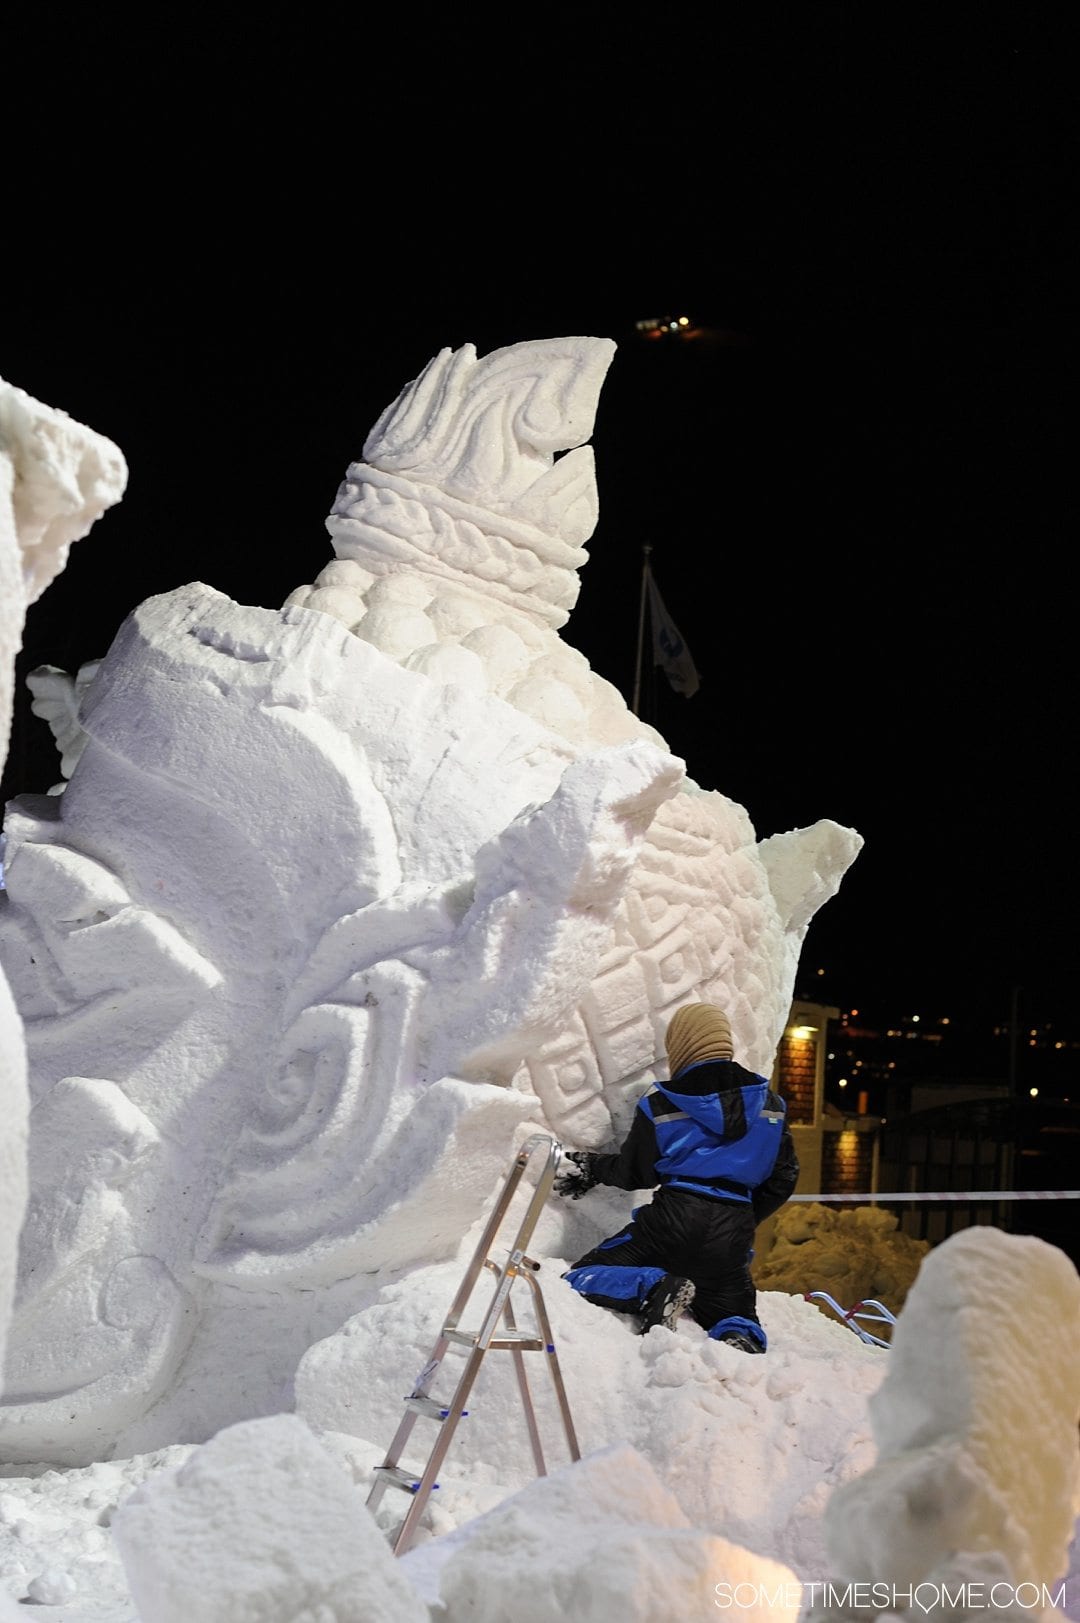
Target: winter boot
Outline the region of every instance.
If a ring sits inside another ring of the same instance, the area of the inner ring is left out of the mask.
[[[765,1349],[758,1341],[748,1335],[734,1331],[730,1331],[717,1338],[721,1342],[732,1346],[747,1353],[754,1354],[764,1353]]]
[[[679,1316],[692,1304],[695,1294],[695,1287],[692,1281],[681,1276],[665,1275],[652,1289],[646,1297],[641,1316],[640,1333],[644,1335],[656,1325],[663,1325],[674,1332]]]

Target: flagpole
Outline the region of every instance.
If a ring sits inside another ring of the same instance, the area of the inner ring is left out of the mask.
[[[642,548],[643,555],[635,675],[633,691],[632,712],[635,716],[639,715],[640,697],[643,665],[644,635],[649,559],[652,549],[651,545],[645,544]]]

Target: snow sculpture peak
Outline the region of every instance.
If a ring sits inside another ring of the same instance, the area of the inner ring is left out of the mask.
[[[479,359],[474,345],[442,350],[381,415],[364,444],[364,461],[351,464],[327,523],[338,554],[389,570],[401,564],[476,588],[477,580],[494,580],[493,557],[499,564],[496,593],[557,628],[564,623],[579,591],[578,570],[587,559],[582,547],[595,527],[598,512],[593,453],[584,443],[592,433],[599,392],[616,347],[609,339],[574,337],[511,345]]]
[[[127,483],[127,467],[120,449],[104,436],[0,379],[0,466],[5,471],[2,498],[9,503],[21,557],[26,605],[34,602],[64,566],[72,543],[85,536],[104,511],[120,500]]]

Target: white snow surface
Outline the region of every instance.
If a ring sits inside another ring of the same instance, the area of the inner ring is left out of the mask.
[[[428,1612],[371,1517],[362,1511],[350,1478],[295,1416],[284,1415],[227,1428],[182,1464],[151,1478],[121,1505],[112,1525],[139,1615],[156,1623],[188,1623],[192,1615],[191,1574],[199,1573],[198,1616],[207,1623],[320,1623],[320,1619],[393,1620],[397,1623],[427,1623]]]
[[[630,1322],[584,1303],[558,1276],[566,1259],[610,1225],[622,1196],[608,1191],[544,1210],[533,1245],[583,1460],[571,1465],[542,1355],[529,1370],[550,1477],[537,1481],[509,1354],[488,1353],[415,1546],[396,1563],[409,1588],[398,1610],[364,1610],[387,1574],[364,1499],[459,1283],[477,1231],[467,1236],[458,1256],[373,1283],[370,1303],[304,1357],[288,1413],[224,1428],[209,1445],[182,1445],[69,1470],[10,1467],[0,1482],[0,1593],[45,1604],[58,1623],[216,1623],[223,1618],[282,1622],[353,1623],[411,1617],[414,1595],[443,1623],[504,1617],[598,1623],[713,1615],[716,1585],[741,1586],[736,1619],[767,1595],[770,1616],[794,1615],[814,1584],[842,1579],[845,1568],[826,1548],[830,1500],[844,1494],[886,1507],[876,1487],[875,1426],[894,1431],[926,1391],[926,1372],[871,1346],[797,1296],[761,1292],[758,1305],[771,1342],[763,1358],[710,1342],[691,1320],[637,1337]],[[945,1345],[957,1329],[943,1303],[975,1298],[988,1261],[1005,1256],[1035,1267],[1029,1310],[1066,1308],[1077,1284],[1054,1260],[1059,1294],[1050,1302],[1041,1295],[1042,1244],[980,1229],[977,1248],[950,1240],[933,1252],[939,1284],[915,1285],[899,1321],[948,1372],[939,1385],[939,1425],[956,1429],[944,1406],[968,1418],[989,1391]],[[1010,1511],[1030,1540],[1076,1491],[1075,1448],[1071,1478],[1035,1470]],[[1025,1346],[991,1337],[980,1364],[1027,1393],[1044,1371]],[[1061,1367],[1051,1377],[1044,1419],[1060,1403],[1052,1461],[1062,1466],[1076,1437],[1076,1381]],[[893,1558],[911,1542],[903,1517],[894,1514],[877,1533],[875,1581],[889,1582]],[[971,1580],[1054,1581],[992,1562],[993,1550],[979,1563],[938,1567]],[[238,1319],[228,1351],[239,1370],[269,1356],[271,1350]],[[1080,1565],[1075,1544],[1066,1585],[1066,1616],[1080,1618]],[[420,1465],[434,1437],[419,1420],[404,1462]],[[388,1528],[403,1514],[404,1496],[387,1493],[377,1519]],[[997,1493],[1001,1475],[983,1459],[987,1493]],[[1005,1428],[998,1443],[1010,1455],[1024,1440]],[[250,1583],[250,1562],[257,1557],[267,1582]],[[288,1526],[292,1508],[304,1538],[296,1544]],[[530,1324],[528,1301],[517,1305],[518,1322]],[[280,1529],[280,1559],[266,1556]],[[474,1293],[481,1309],[494,1282]],[[326,1498],[323,1527],[312,1501]]]

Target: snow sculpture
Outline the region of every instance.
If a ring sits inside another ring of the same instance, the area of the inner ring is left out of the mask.
[[[12,715],[14,664],[21,644],[25,613],[64,566],[72,543],[86,535],[98,517],[124,494],[127,470],[119,449],[101,435],[0,379],[0,765],[6,760]],[[22,1027],[4,975],[0,970],[0,1374],[14,1283],[16,1243],[26,1198],[26,1062]]]
[[[329,520],[339,555],[325,581],[277,611],[241,607],[199,582],[149,601],[130,615],[81,700],[79,739],[60,705],[65,754],[76,762],[63,794],[15,802],[7,821],[10,903],[0,945],[27,1027],[32,1079],[31,1186],[0,1454],[70,1463],[174,1440],[168,1398],[181,1384],[216,1395],[202,1433],[276,1407],[305,1347],[355,1311],[373,1271],[452,1252],[505,1167],[515,1126],[530,1116],[579,1141],[606,1135],[628,1089],[653,1067],[671,1010],[695,996],[723,998],[749,1062],[767,1069],[788,1008],[799,947],[813,911],[834,891],[861,840],[830,822],[758,844],[743,808],[684,783],[683,766],[556,634],[574,600],[597,505],[588,437],[612,344],[577,337],[513,346],[478,361],[472,348],[441,355],[380,419]],[[275,1359],[238,1387],[218,1378],[236,1359],[219,1330],[239,1299],[272,1322]],[[282,1292],[311,1305],[290,1320]]]
[[[33,1071],[32,1182],[1,1444],[8,1457],[91,1458],[164,1389],[201,1313],[207,1282],[310,1289],[420,1253],[455,1240],[492,1184],[529,1099],[484,1081],[507,1072],[587,984],[648,820],[681,778],[680,764],[644,741],[572,760],[568,751],[511,708],[401,670],[322,615],[241,608],[202,585],[146,602],[123,626],[83,706],[87,742],[64,796],[17,801],[8,817],[10,916],[4,955],[24,1014]]]
[[[1075,1351],[1080,1339],[1080,1276],[1066,1254],[1038,1239],[979,1226],[954,1235],[927,1255],[892,1335],[886,1378],[869,1403],[879,1461],[870,1471],[833,1492],[826,1510],[826,1543],[837,1579],[872,1581],[904,1592],[923,1583],[926,1597],[943,1584],[955,1592],[965,1583],[1001,1586],[991,1604],[1009,1610],[1011,1592],[1021,1585],[1051,1585],[1068,1570],[1068,1550],[1080,1505],[1080,1464],[1077,1457],[1080,1387]]]
[[[577,338],[515,345],[478,360],[474,347],[442,351],[379,418],[339,491],[327,524],[337,556],[310,586],[300,587],[287,601],[330,614],[384,654],[411,669],[497,695],[567,741],[577,753],[639,737],[664,742],[632,714],[620,693],[557,635],[577,598],[584,547],[598,516],[589,436],[597,394],[615,347],[609,341]],[[800,949],[812,916],[834,893],[863,843],[859,835],[828,820],[758,842],[745,808],[690,781],[657,812],[590,991],[564,1029],[530,1054],[516,1083],[537,1093],[550,1124],[571,1142],[596,1146],[624,1128],[636,1097],[663,1055],[663,1032],[674,1008],[692,999],[717,1000],[730,1012],[737,1050],[747,1065],[768,1075],[788,1013]]]

